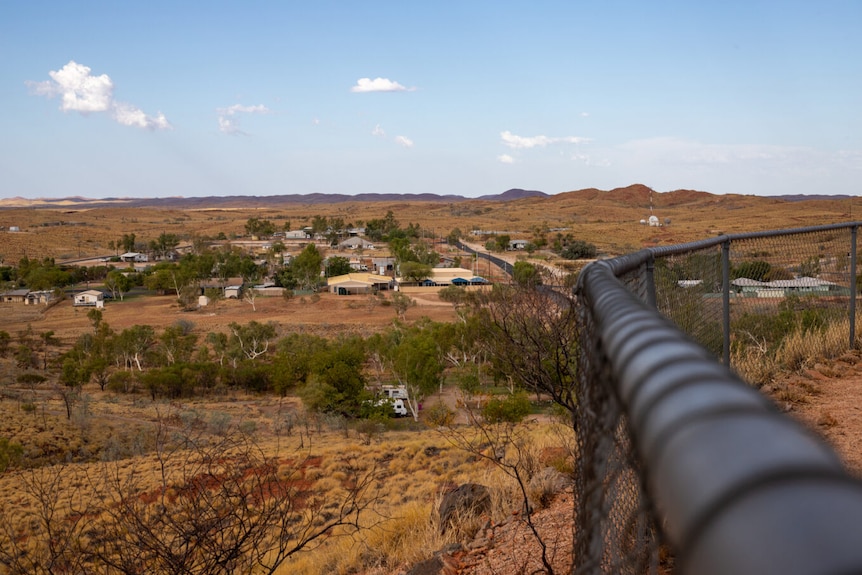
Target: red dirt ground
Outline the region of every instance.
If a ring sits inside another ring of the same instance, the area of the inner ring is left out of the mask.
[[[296,331],[307,331],[323,335],[342,333],[355,333],[365,335],[381,330],[397,318],[394,307],[379,304],[370,309],[368,305],[368,296],[339,296],[322,292],[319,297],[299,296],[287,301],[280,297],[258,297],[255,302],[256,311],[248,302],[234,300],[225,300],[197,311],[183,312],[173,296],[138,296],[107,303],[103,311],[103,319],[117,332],[137,324],[153,326],[158,331],[180,320],[189,321],[194,325],[194,332],[204,335],[209,332],[225,330],[230,322],[244,324],[254,320],[262,323],[271,321],[278,324],[280,334]],[[26,329],[28,323],[37,334],[51,330],[67,345],[71,345],[79,335],[92,329],[86,314],[90,308],[75,308],[68,300],[49,308],[8,303],[0,304],[1,329],[13,336]],[[456,317],[452,305],[439,300],[436,294],[418,294],[410,296],[417,304],[406,311],[406,320],[411,321],[426,316],[435,321],[451,321]]]

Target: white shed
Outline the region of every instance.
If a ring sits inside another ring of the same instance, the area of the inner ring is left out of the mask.
[[[78,293],[73,296],[73,306],[82,307],[89,307],[104,308],[104,293],[98,290],[87,290]]]

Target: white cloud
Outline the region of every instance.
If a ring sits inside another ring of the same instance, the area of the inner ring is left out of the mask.
[[[156,117],[146,115],[143,111],[129,104],[115,102],[112,111],[112,117],[119,123],[123,125],[151,129],[168,129],[172,127],[164,115],[160,112]]]
[[[507,164],[511,164],[515,163],[515,159],[511,156],[507,154],[502,154],[497,157],[497,160],[501,163]]]
[[[135,106],[114,100],[113,95],[114,84],[107,74],[97,76],[91,75],[91,68],[71,60],[59,71],[49,71],[50,80],[42,82],[26,82],[34,94],[49,97],[61,96],[61,110],[78,112],[85,116],[91,113],[108,112],[114,120],[123,125],[152,129],[170,129],[171,127],[164,114],[160,113],[155,116],[149,116]]]
[[[612,163],[607,159],[594,159],[591,155],[578,152],[572,155],[571,158],[572,161],[580,162],[587,166],[594,167],[609,167]]]
[[[268,114],[270,111],[265,105],[244,106],[239,104],[235,104],[226,108],[221,108],[217,109],[218,117],[219,131],[226,134],[233,135],[246,135],[248,134],[240,129],[239,122],[239,115],[244,114]]]
[[[355,86],[351,87],[350,91],[356,93],[379,92],[391,92],[412,91],[416,88],[408,88],[395,81],[379,77],[374,79],[366,78],[359,78]]]
[[[528,149],[562,143],[570,143],[577,144],[590,141],[589,139],[575,136],[559,137],[550,137],[542,135],[536,136],[526,137],[515,135],[508,131],[501,132],[501,137],[503,144],[513,149]]]
[[[395,139],[396,143],[397,143],[401,146],[407,148],[412,148],[414,145],[413,141],[403,136],[397,136]]]
[[[374,136],[379,137],[383,137],[385,136],[385,132],[378,123],[371,133]]]

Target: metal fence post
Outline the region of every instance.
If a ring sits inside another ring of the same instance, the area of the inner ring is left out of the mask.
[[[654,271],[655,265],[655,258],[653,254],[650,254],[645,264],[645,278],[646,284],[645,288],[646,302],[652,308],[657,309],[657,303]]]
[[[849,331],[849,349],[855,349],[855,329],[856,307],[857,286],[856,267],[857,249],[856,247],[858,226],[854,225],[851,228],[850,262],[850,280]]]
[[[730,239],[728,238],[722,244],[721,256],[722,274],[722,322],[723,340],[722,344],[723,350],[723,362],[726,366],[730,366],[730,266]]]

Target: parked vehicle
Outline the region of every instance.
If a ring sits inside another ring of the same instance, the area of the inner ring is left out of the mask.
[[[408,415],[408,409],[405,403],[408,397],[406,389],[404,386],[383,385],[379,392],[380,398],[376,401],[376,405],[381,406],[388,404],[392,406],[393,414],[397,417],[404,417]]]

